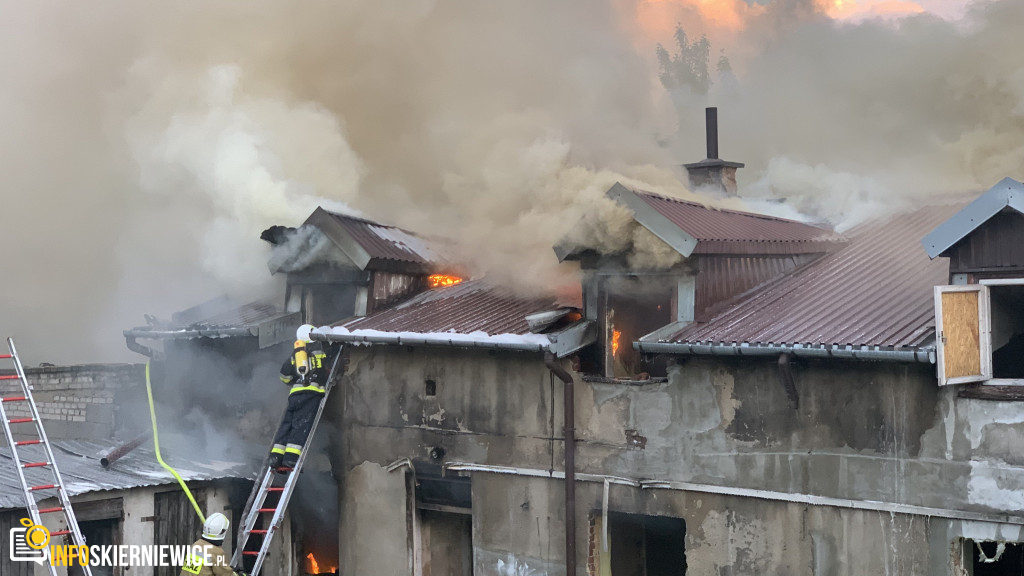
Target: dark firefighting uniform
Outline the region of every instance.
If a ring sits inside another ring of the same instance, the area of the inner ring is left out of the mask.
[[[228,561],[226,554],[222,548],[203,539],[199,539],[193,545],[186,563],[182,568],[179,576],[235,576],[236,573]],[[206,560],[211,561],[207,565]]]
[[[296,368],[294,352],[281,368],[281,381],[291,386],[286,412],[275,436],[271,453],[284,456],[284,465],[293,465],[300,455],[312,427],[320,403],[324,395],[330,368],[329,349],[319,342],[306,344],[310,368],[305,378],[301,378]]]

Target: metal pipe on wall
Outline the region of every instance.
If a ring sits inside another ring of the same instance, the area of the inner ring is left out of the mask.
[[[564,382],[564,446],[565,502],[565,536],[566,572],[567,576],[576,576],[575,498],[575,477],[574,388],[574,382],[572,377],[559,363],[554,354],[549,351],[545,353],[545,363],[552,374]]]

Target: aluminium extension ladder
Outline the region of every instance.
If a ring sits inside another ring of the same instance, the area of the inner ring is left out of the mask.
[[[80,530],[37,408],[31,392],[32,388],[27,379],[12,338],[7,338],[9,354],[0,354],[0,360],[12,360],[16,371],[15,375],[0,375],[0,381],[17,380],[21,388],[20,395],[0,397],[0,419],[11,450],[11,456],[16,467],[30,518],[35,525],[41,524],[40,514],[63,513],[67,529],[50,532],[51,537],[71,535],[73,545],[86,545],[85,540]],[[34,492],[54,491],[60,506],[39,509],[34,494]],[[12,425],[33,423],[35,430],[35,438],[16,441],[12,433]],[[5,406],[10,403],[25,403],[28,407],[29,417],[9,418]],[[51,576],[57,576],[57,569],[49,562],[45,562]],[[86,565],[80,568],[86,576],[92,576],[90,566]],[[39,484],[36,476],[49,476]]]
[[[296,485],[303,465],[331,390],[334,384],[337,369],[341,366],[344,372],[343,349],[339,348],[336,354],[327,378],[325,390],[308,436],[303,449],[293,469],[279,473],[268,465],[268,459],[264,460],[263,467],[255,482],[243,516],[244,522],[233,552],[231,565],[241,571],[251,561],[253,567],[246,572],[251,576],[257,576],[267,556],[273,537],[280,528],[287,507]],[[264,521],[261,528],[256,528],[260,520]]]

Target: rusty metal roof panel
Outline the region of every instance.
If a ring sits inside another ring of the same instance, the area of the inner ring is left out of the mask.
[[[559,308],[555,298],[539,297],[522,297],[505,288],[494,286],[482,280],[469,280],[453,286],[432,289],[422,293],[394,307],[366,317],[335,324],[348,330],[376,330],[386,332],[438,333],[448,332],[464,334],[483,332],[490,334],[530,334],[525,317],[531,314]]]
[[[695,253],[726,253],[733,254],[774,253],[801,253],[825,251],[842,242],[843,238],[831,230],[796,221],[771,216],[710,207],[701,204],[642,191],[634,191],[645,203],[698,241]]]
[[[849,231],[849,246],[824,257],[790,275],[770,283],[704,323],[691,324],[669,337],[668,341],[691,343],[837,345],[842,346],[917,347],[928,343],[934,336],[932,286],[948,283],[947,260],[930,260],[919,240],[961,206],[943,206],[926,208],[887,219],[869,222]]]
[[[114,445],[82,440],[57,440],[52,442],[57,463],[69,495],[73,496],[91,492],[170,484],[176,484],[174,477],[163,469],[157,461],[152,448],[141,446],[114,462],[105,470],[100,464],[99,458]],[[254,478],[257,467],[252,463],[212,461],[206,462],[181,455],[165,454],[164,458],[186,480],[211,480],[223,478]],[[0,450],[0,509],[24,508],[24,499],[9,448],[3,446]],[[49,470],[26,469],[26,479],[32,484],[50,484]],[[24,459],[45,460],[41,446],[19,447],[19,455]],[[39,500],[52,495],[51,491],[35,493]]]
[[[452,261],[452,244],[443,239],[427,237],[395,226],[385,225],[365,219],[323,210],[327,214],[334,219],[366,253],[372,259],[394,261],[430,267],[439,267],[450,265]]]

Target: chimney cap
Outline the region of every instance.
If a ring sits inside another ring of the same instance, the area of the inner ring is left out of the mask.
[[[745,167],[744,163],[728,161],[716,158],[711,159],[705,159],[695,163],[682,164],[686,169],[697,168],[728,167],[739,168]]]

